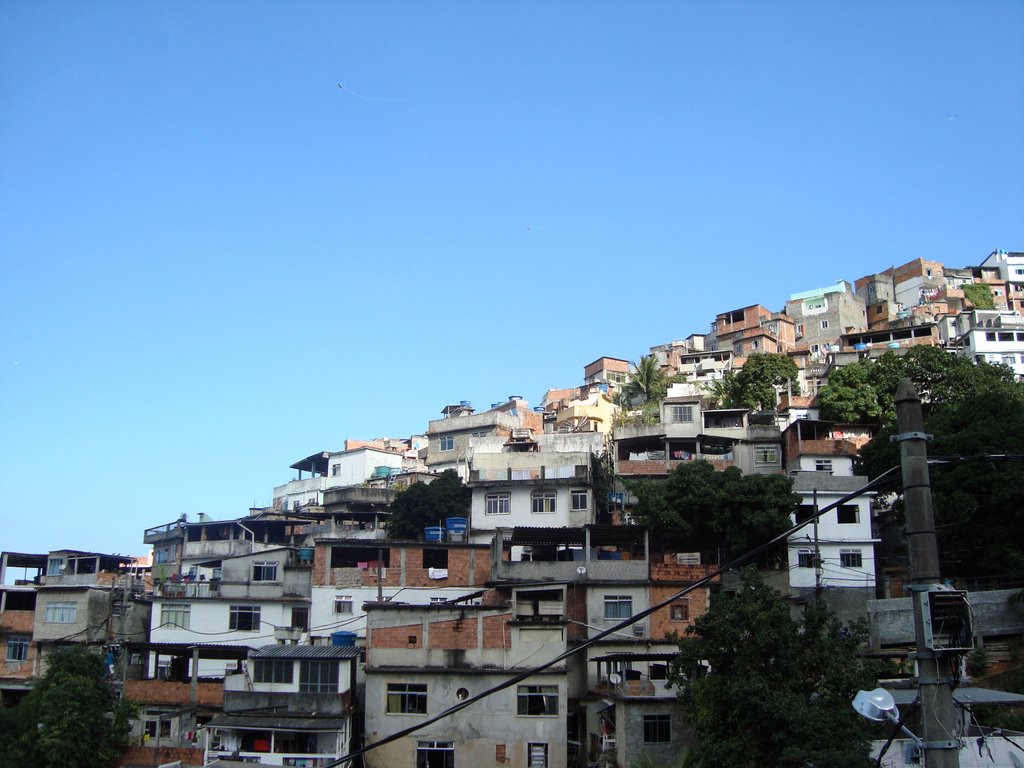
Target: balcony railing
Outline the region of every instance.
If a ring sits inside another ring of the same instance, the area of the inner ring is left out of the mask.
[[[180,598],[201,598],[216,597],[220,595],[220,581],[202,581],[180,582],[168,581],[154,584],[154,595],[159,597]]]

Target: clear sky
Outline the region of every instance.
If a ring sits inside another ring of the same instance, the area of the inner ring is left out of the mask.
[[[715,313],[758,302],[779,311],[789,294],[861,276],[922,256],[959,267],[980,263],[993,249],[1024,250],[1024,2],[189,2],[39,2],[0,4],[0,468],[0,549],[33,552],[67,548],[142,554],[142,529],[203,511],[218,519],[241,515],[294,475],[287,465],[315,451],[340,449],[344,439],[420,433],[445,404],[466,399],[481,407],[519,393],[535,405],[546,388],[579,385],[584,364],[605,355],[637,360],[650,346],[706,330]]]

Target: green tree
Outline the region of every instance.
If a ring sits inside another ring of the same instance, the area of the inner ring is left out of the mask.
[[[723,548],[728,556],[739,556],[788,529],[799,498],[792,490],[792,480],[786,475],[743,474],[736,466],[718,471],[707,461],[695,461],[678,465],[665,479],[626,480],[624,485],[639,499],[633,515],[640,523],[650,528],[655,537],[663,541],[684,544],[700,550]],[[766,553],[761,560],[766,561],[777,553]]]
[[[454,470],[446,470],[430,483],[417,482],[397,493],[392,503],[389,515],[385,524],[389,539],[420,540],[424,527],[441,525],[446,517],[467,517],[469,512],[472,492],[467,488]]]
[[[641,358],[638,364],[634,365],[634,371],[630,373],[629,381],[623,389],[621,399],[624,405],[654,403],[664,399],[668,386],[668,380],[654,355],[649,355]]]
[[[732,379],[732,391],[729,398],[734,407],[744,407],[753,409],[772,410],[776,408],[778,397],[778,388],[787,388],[794,394],[799,394],[798,373],[797,366],[791,358],[784,354],[762,353],[754,353],[749,356],[743,366]]]
[[[874,362],[863,361],[838,369],[830,375],[829,383],[819,393],[818,398],[823,418],[845,422],[890,423],[895,420],[895,393],[900,379],[910,378],[917,388],[927,413],[935,409],[962,402],[978,394],[1000,392],[1007,396],[1021,398],[1024,390],[1014,379],[1012,370],[1003,365],[976,364],[968,358],[950,353],[937,347],[915,346],[901,356],[888,351]]]
[[[987,310],[991,310],[995,309],[995,304],[993,295],[990,287],[985,284],[970,284],[963,286],[963,291],[967,299],[976,309]]]
[[[130,719],[137,714],[136,705],[124,700],[118,701],[107,679],[107,668],[98,652],[79,646],[56,651],[47,657],[47,671],[16,709],[12,718],[16,734],[8,743],[12,745],[8,764],[31,768],[103,768],[116,765],[129,742]]]
[[[696,768],[806,768],[863,768],[867,761],[868,743],[864,722],[849,705],[856,690],[874,688],[880,670],[857,654],[867,634],[864,624],[844,628],[822,603],[808,605],[801,619],[794,619],[788,605],[762,581],[753,568],[743,572],[743,584],[736,593],[713,593],[708,611],[696,620],[679,644],[680,654],[672,664],[669,676],[694,724],[698,742],[694,755]]]
[[[996,388],[988,393],[935,409],[925,419],[925,430],[934,437],[928,448],[929,457],[966,457],[962,463],[945,466],[934,466],[930,472],[935,520],[943,575],[962,577],[985,576],[989,577],[1010,576],[1024,572],[1024,506],[1020,505],[1019,489],[1024,486],[1024,467],[1020,463],[988,461],[985,455],[1024,454],[1024,401],[1001,388]],[[873,441],[862,449],[858,471],[873,477],[900,463],[899,447],[888,438],[896,429],[890,424],[881,430]]]

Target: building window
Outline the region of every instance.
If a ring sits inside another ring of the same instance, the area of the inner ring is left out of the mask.
[[[829,328],[829,321],[827,320],[821,320],[820,323],[820,328],[824,330]]]
[[[573,489],[570,493],[572,511],[587,511],[589,508],[589,495],[587,490],[583,489]]]
[[[682,602],[670,605],[670,617],[671,621],[689,621],[689,604],[686,602]]]
[[[439,450],[443,452],[453,451],[455,446],[454,443],[454,436],[442,436],[439,440],[440,446]]]
[[[331,477],[338,477],[341,473],[341,464],[335,464],[331,466]]]
[[[632,597],[628,595],[604,595],[604,619],[622,619],[629,618],[632,614]]]
[[[528,768],[548,768],[548,743],[529,743],[527,756],[528,758],[527,764]]]
[[[300,672],[299,691],[309,693],[336,693],[338,689],[339,675],[339,662],[332,660],[328,661],[315,660],[317,661],[301,661],[300,666]]]
[[[800,549],[798,552],[798,567],[803,568],[810,568],[814,566],[813,552],[809,549]]]
[[[528,716],[556,716],[558,712],[558,690],[556,685],[519,685],[517,693],[517,714]]]
[[[424,549],[422,552],[422,567],[426,569],[447,569],[449,566],[449,549]]]
[[[336,595],[334,601],[334,613],[339,614],[351,614],[353,611],[353,599],[351,595]]]
[[[74,602],[51,602],[46,604],[44,621],[48,623],[75,623],[77,615],[77,604]]]
[[[273,582],[277,580],[277,575],[278,563],[274,561],[269,561],[265,562],[255,562],[253,565],[253,582]]]
[[[556,510],[556,502],[557,496],[555,491],[536,491],[531,494],[532,510],[534,514],[554,513]]]
[[[853,568],[862,568],[862,555],[861,550],[848,549],[840,550],[840,564],[842,567]]]
[[[64,571],[66,559],[62,557],[52,557],[48,559],[47,568],[47,576],[56,576],[61,575]]]
[[[239,631],[257,631],[261,625],[260,616],[260,607],[249,605],[235,605],[230,607],[229,614],[229,629]]]
[[[1012,366],[1016,364],[1016,355],[1002,355],[1002,364]]]
[[[671,742],[671,715],[667,714],[654,714],[652,715],[644,715],[643,720],[643,739],[646,744],[666,744]]]
[[[859,521],[859,509],[857,505],[851,504],[846,504],[838,506],[837,513],[837,519],[839,524],[857,524]]]
[[[693,405],[672,405],[670,415],[672,423],[691,423],[693,420]]]
[[[755,350],[760,348],[760,341],[755,339],[751,341],[750,346],[751,350]]]
[[[796,336],[801,338],[804,334],[804,324],[798,323],[795,328]]]
[[[995,332],[986,332],[985,337],[986,341],[993,342],[997,341],[997,337]]]
[[[253,660],[253,682],[258,683],[277,683],[290,684],[293,680],[294,661],[290,660],[273,659],[275,660]]]
[[[386,712],[390,714],[427,714],[427,684],[387,683]]]
[[[299,629],[305,631],[309,631],[309,609],[306,607],[293,607],[291,610],[291,617],[290,626],[295,629]]]
[[[826,472],[831,473],[833,470],[833,463],[831,459],[819,459],[815,461],[815,472]]]
[[[771,445],[759,445],[754,447],[754,456],[755,464],[778,464],[778,453],[777,446]]]
[[[455,764],[454,757],[454,747],[453,742],[431,741],[417,741],[416,768],[454,768]]]
[[[9,635],[7,639],[6,660],[9,662],[18,662],[27,660],[30,640],[30,637],[26,635]]]
[[[165,604],[161,606],[160,619],[160,627],[175,627],[185,629],[190,629],[190,618],[191,608],[190,604]]]
[[[485,514],[510,514],[510,493],[492,493],[485,496]]]

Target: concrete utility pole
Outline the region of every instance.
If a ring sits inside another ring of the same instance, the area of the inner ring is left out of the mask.
[[[925,765],[929,768],[953,768],[959,766],[959,743],[953,735],[953,713],[952,682],[947,672],[943,672],[942,653],[927,647],[922,604],[919,594],[940,586],[939,558],[934,520],[921,401],[910,379],[902,379],[898,387],[895,402],[899,432],[892,440],[899,442],[909,556],[909,573],[915,625],[918,684],[922,715]]]

